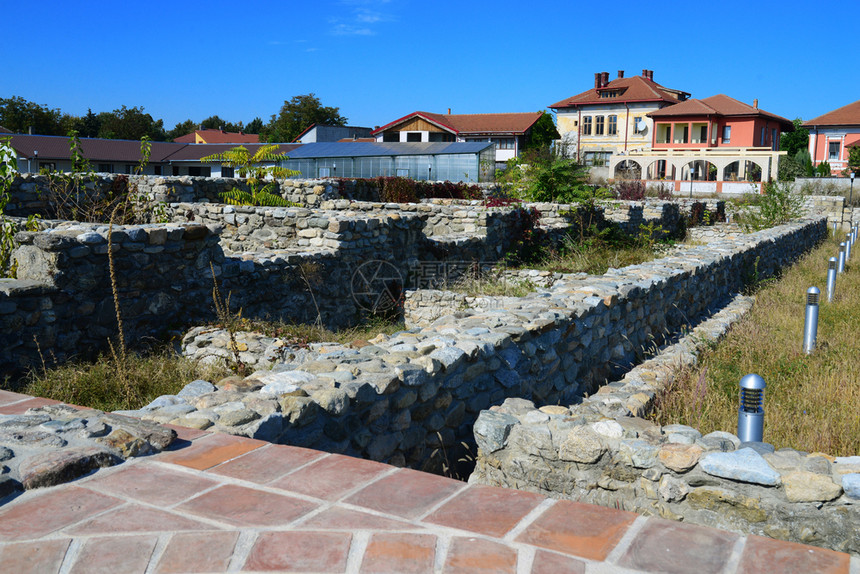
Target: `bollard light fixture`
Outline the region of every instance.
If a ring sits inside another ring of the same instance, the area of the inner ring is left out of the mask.
[[[756,374],[748,374],[740,379],[740,402],[738,416],[738,428],[737,435],[741,442],[763,442],[763,426],[764,416],[763,403],[766,384],[763,378]]]
[[[852,243],[850,234],[848,234],[847,236],[846,234],[845,245],[845,257],[846,265],[848,261],[849,261],[851,253],[851,247]]]
[[[832,302],[834,296],[837,271],[837,259],[834,257],[830,257],[828,261],[827,282],[826,291],[828,303]]]
[[[840,243],[840,247],[839,251],[838,258],[837,272],[841,274],[845,269],[845,242]]]
[[[815,286],[808,288],[803,340],[803,350],[807,355],[812,353],[816,346],[819,306],[820,290]]]

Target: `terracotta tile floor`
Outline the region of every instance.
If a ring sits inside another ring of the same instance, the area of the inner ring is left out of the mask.
[[[827,550],[657,519],[591,505],[547,499],[535,494],[475,485],[371,462],[225,435],[189,432],[178,449],[101,470],[68,484],[29,491],[0,506],[0,571],[20,573],[135,572],[167,573],[192,572],[485,573],[535,574],[660,572],[731,573],[768,572],[818,572],[860,574],[860,558]],[[0,405],[25,405],[28,398],[0,392]]]

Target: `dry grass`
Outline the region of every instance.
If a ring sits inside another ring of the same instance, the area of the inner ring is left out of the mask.
[[[705,433],[717,430],[737,432],[738,384],[741,376],[755,372],[766,380],[764,440],[777,448],[788,447],[805,451],[817,451],[839,456],[860,455],[860,261],[860,253],[852,254],[853,266],[837,278],[835,301],[828,305],[825,295],[827,260],[838,253],[838,243],[829,240],[786,272],[779,281],[769,283],[758,291],[756,303],[750,314],[733,327],[725,339],[703,354],[696,369],[683,375],[658,398],[655,418],[661,424],[681,423],[693,426]],[[802,351],[806,289],[816,285],[822,292],[816,351],[807,357]]]
[[[161,395],[177,393],[186,384],[196,379],[217,380],[230,374],[226,368],[204,366],[178,356],[169,349],[146,355],[129,353],[125,362],[122,373],[118,373],[118,363],[113,357],[103,356],[93,362],[67,364],[39,372],[31,373],[28,378],[9,388],[15,391],[106,411],[140,408]]]
[[[357,326],[339,329],[335,331],[326,328],[319,324],[299,324],[276,320],[238,319],[234,327],[236,331],[260,333],[267,336],[283,339],[289,344],[300,346],[316,342],[332,342],[345,344],[358,340],[365,340],[373,338],[380,334],[390,335],[405,329],[404,324],[398,320],[382,317],[375,317]],[[221,327],[224,325],[215,325]]]

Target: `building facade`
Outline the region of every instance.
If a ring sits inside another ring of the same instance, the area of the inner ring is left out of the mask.
[[[698,191],[717,192],[748,192],[750,185],[734,185],[735,182],[747,183],[771,180],[777,173],[779,157],[785,153],[779,151],[780,134],[794,129],[792,122],[785,118],[760,109],[756,99],[751,106],[721,93],[708,98],[689,100],[649,113],[653,126],[650,150],[630,151],[613,157],[609,166],[610,177],[673,182],[674,190],[679,190],[683,181],[689,181],[692,190],[695,182],[709,182],[697,185]]]
[[[848,166],[848,159],[850,148],[860,145],[860,100],[805,122],[803,126],[809,131],[809,151],[814,166],[826,161],[830,164],[832,174],[841,177]]]
[[[371,133],[378,143],[438,143],[453,142],[492,143],[495,151],[494,160],[499,167],[510,159],[517,157],[528,141],[532,128],[541,116],[543,112],[488,114],[450,114],[450,109],[448,114],[438,114],[426,112],[415,112],[376,129]]]
[[[619,70],[617,78],[610,81],[608,72],[595,73],[594,88],[548,106],[556,112],[558,128],[563,143],[568,149],[568,154],[589,165],[607,165],[611,157],[633,150],[640,151],[650,149],[652,139],[653,123],[648,113],[685,101],[691,95],[684,91],[667,88],[653,81],[653,71],[645,69],[641,76],[625,77],[624,70]]]

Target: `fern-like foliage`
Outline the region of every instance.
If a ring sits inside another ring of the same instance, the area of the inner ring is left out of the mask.
[[[204,162],[220,162],[223,166],[234,168],[239,176],[255,180],[259,180],[269,176],[276,178],[294,177],[301,174],[299,172],[274,165],[265,166],[264,163],[285,161],[289,157],[284,153],[277,153],[279,146],[275,144],[266,144],[257,149],[252,155],[246,147],[240,145],[224,152],[207,156],[200,160]]]
[[[230,205],[270,206],[281,207],[294,207],[299,205],[285,199],[281,196],[273,192],[274,184],[271,183],[259,189],[255,184],[249,185],[249,192],[236,187],[220,194],[221,199],[226,203]]]
[[[275,178],[286,178],[299,176],[300,172],[286,169],[276,165],[263,165],[266,163],[283,161],[289,158],[283,153],[277,153],[279,146],[275,144],[261,145],[253,154],[243,146],[238,146],[224,152],[207,156],[201,159],[205,162],[220,162],[223,166],[234,168],[240,177],[247,178],[249,187],[248,191],[235,188],[220,194],[223,201],[231,205],[271,206],[286,207],[297,205],[274,193],[276,185],[273,181],[259,188],[261,181],[268,177]]]

